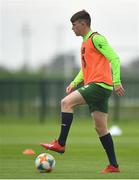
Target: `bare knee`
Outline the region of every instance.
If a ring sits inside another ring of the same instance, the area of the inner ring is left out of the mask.
[[[69,99],[65,97],[65,99],[64,97],[61,101],[61,110],[64,112],[72,112],[73,111],[72,106],[72,105]]]
[[[100,112],[94,112],[92,115],[93,118],[95,123],[95,129],[97,133],[99,136],[103,136],[107,134],[108,133],[107,122],[107,114]]]
[[[99,137],[106,135],[108,133],[108,129],[105,127],[99,127],[95,126],[95,129]]]
[[[70,103],[69,102],[66,98],[63,98],[61,101],[61,107],[69,107]]]

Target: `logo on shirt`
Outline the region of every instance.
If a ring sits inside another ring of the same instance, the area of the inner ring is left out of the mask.
[[[102,48],[102,45],[100,44],[98,44],[99,48]]]

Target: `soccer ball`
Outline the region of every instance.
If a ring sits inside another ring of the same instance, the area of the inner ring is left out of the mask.
[[[56,162],[54,157],[50,154],[46,153],[41,153],[43,154],[38,155],[35,160],[35,164],[36,168],[40,171],[38,172],[50,172],[55,168],[55,164]]]

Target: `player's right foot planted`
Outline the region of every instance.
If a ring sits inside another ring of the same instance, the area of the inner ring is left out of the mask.
[[[108,165],[106,168],[101,171],[101,173],[105,174],[108,173],[116,173],[120,172],[119,168],[117,167],[112,166],[114,165]]]
[[[55,151],[59,153],[64,153],[65,151],[65,146],[61,146],[58,141],[59,140],[56,140],[54,141],[46,144],[44,143],[39,144],[46,149],[49,150]]]

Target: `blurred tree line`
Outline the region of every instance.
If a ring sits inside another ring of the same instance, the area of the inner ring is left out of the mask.
[[[76,56],[72,53],[67,53],[54,56],[51,60],[49,64],[44,64],[39,67],[34,69],[26,65],[19,69],[15,70],[10,70],[4,67],[0,66],[0,78],[1,84],[0,91],[1,89],[0,98],[0,115],[5,116],[17,116],[17,115],[21,118],[27,115],[34,115],[35,117],[39,117],[40,121],[43,122],[47,115],[58,115],[59,111],[58,105],[61,99],[65,94],[65,89],[66,83],[73,79],[77,74],[80,68],[76,61]],[[123,82],[124,87],[126,91],[126,96],[122,97],[122,101],[113,93],[111,100],[111,115],[113,116],[113,120],[119,120],[121,116],[126,119],[127,118],[131,118],[132,114],[136,115],[138,118],[139,92],[139,82],[137,77],[139,76],[139,57],[132,60],[132,62],[126,65],[121,67],[121,78]],[[81,109],[77,109],[77,113],[81,116],[86,116],[88,110],[86,107],[83,111],[82,107]]]
[[[124,79],[133,80],[137,80],[139,76],[139,57],[137,57],[133,59],[131,63],[130,63],[124,67],[122,67],[121,72],[122,78]]]
[[[77,66],[75,54],[69,53],[64,53],[66,54],[61,54],[54,56],[51,60],[49,64],[44,64],[37,68],[35,70],[27,66],[23,66],[22,68],[16,70],[12,70],[5,68],[7,67],[0,66],[0,79],[10,79],[14,78],[19,79],[25,78],[36,79],[71,79],[76,76],[80,68],[78,64]],[[133,59],[132,62],[126,65],[121,67],[121,73],[122,79],[137,79],[138,76],[139,78],[139,70],[138,72],[139,66],[139,57],[137,57]]]

